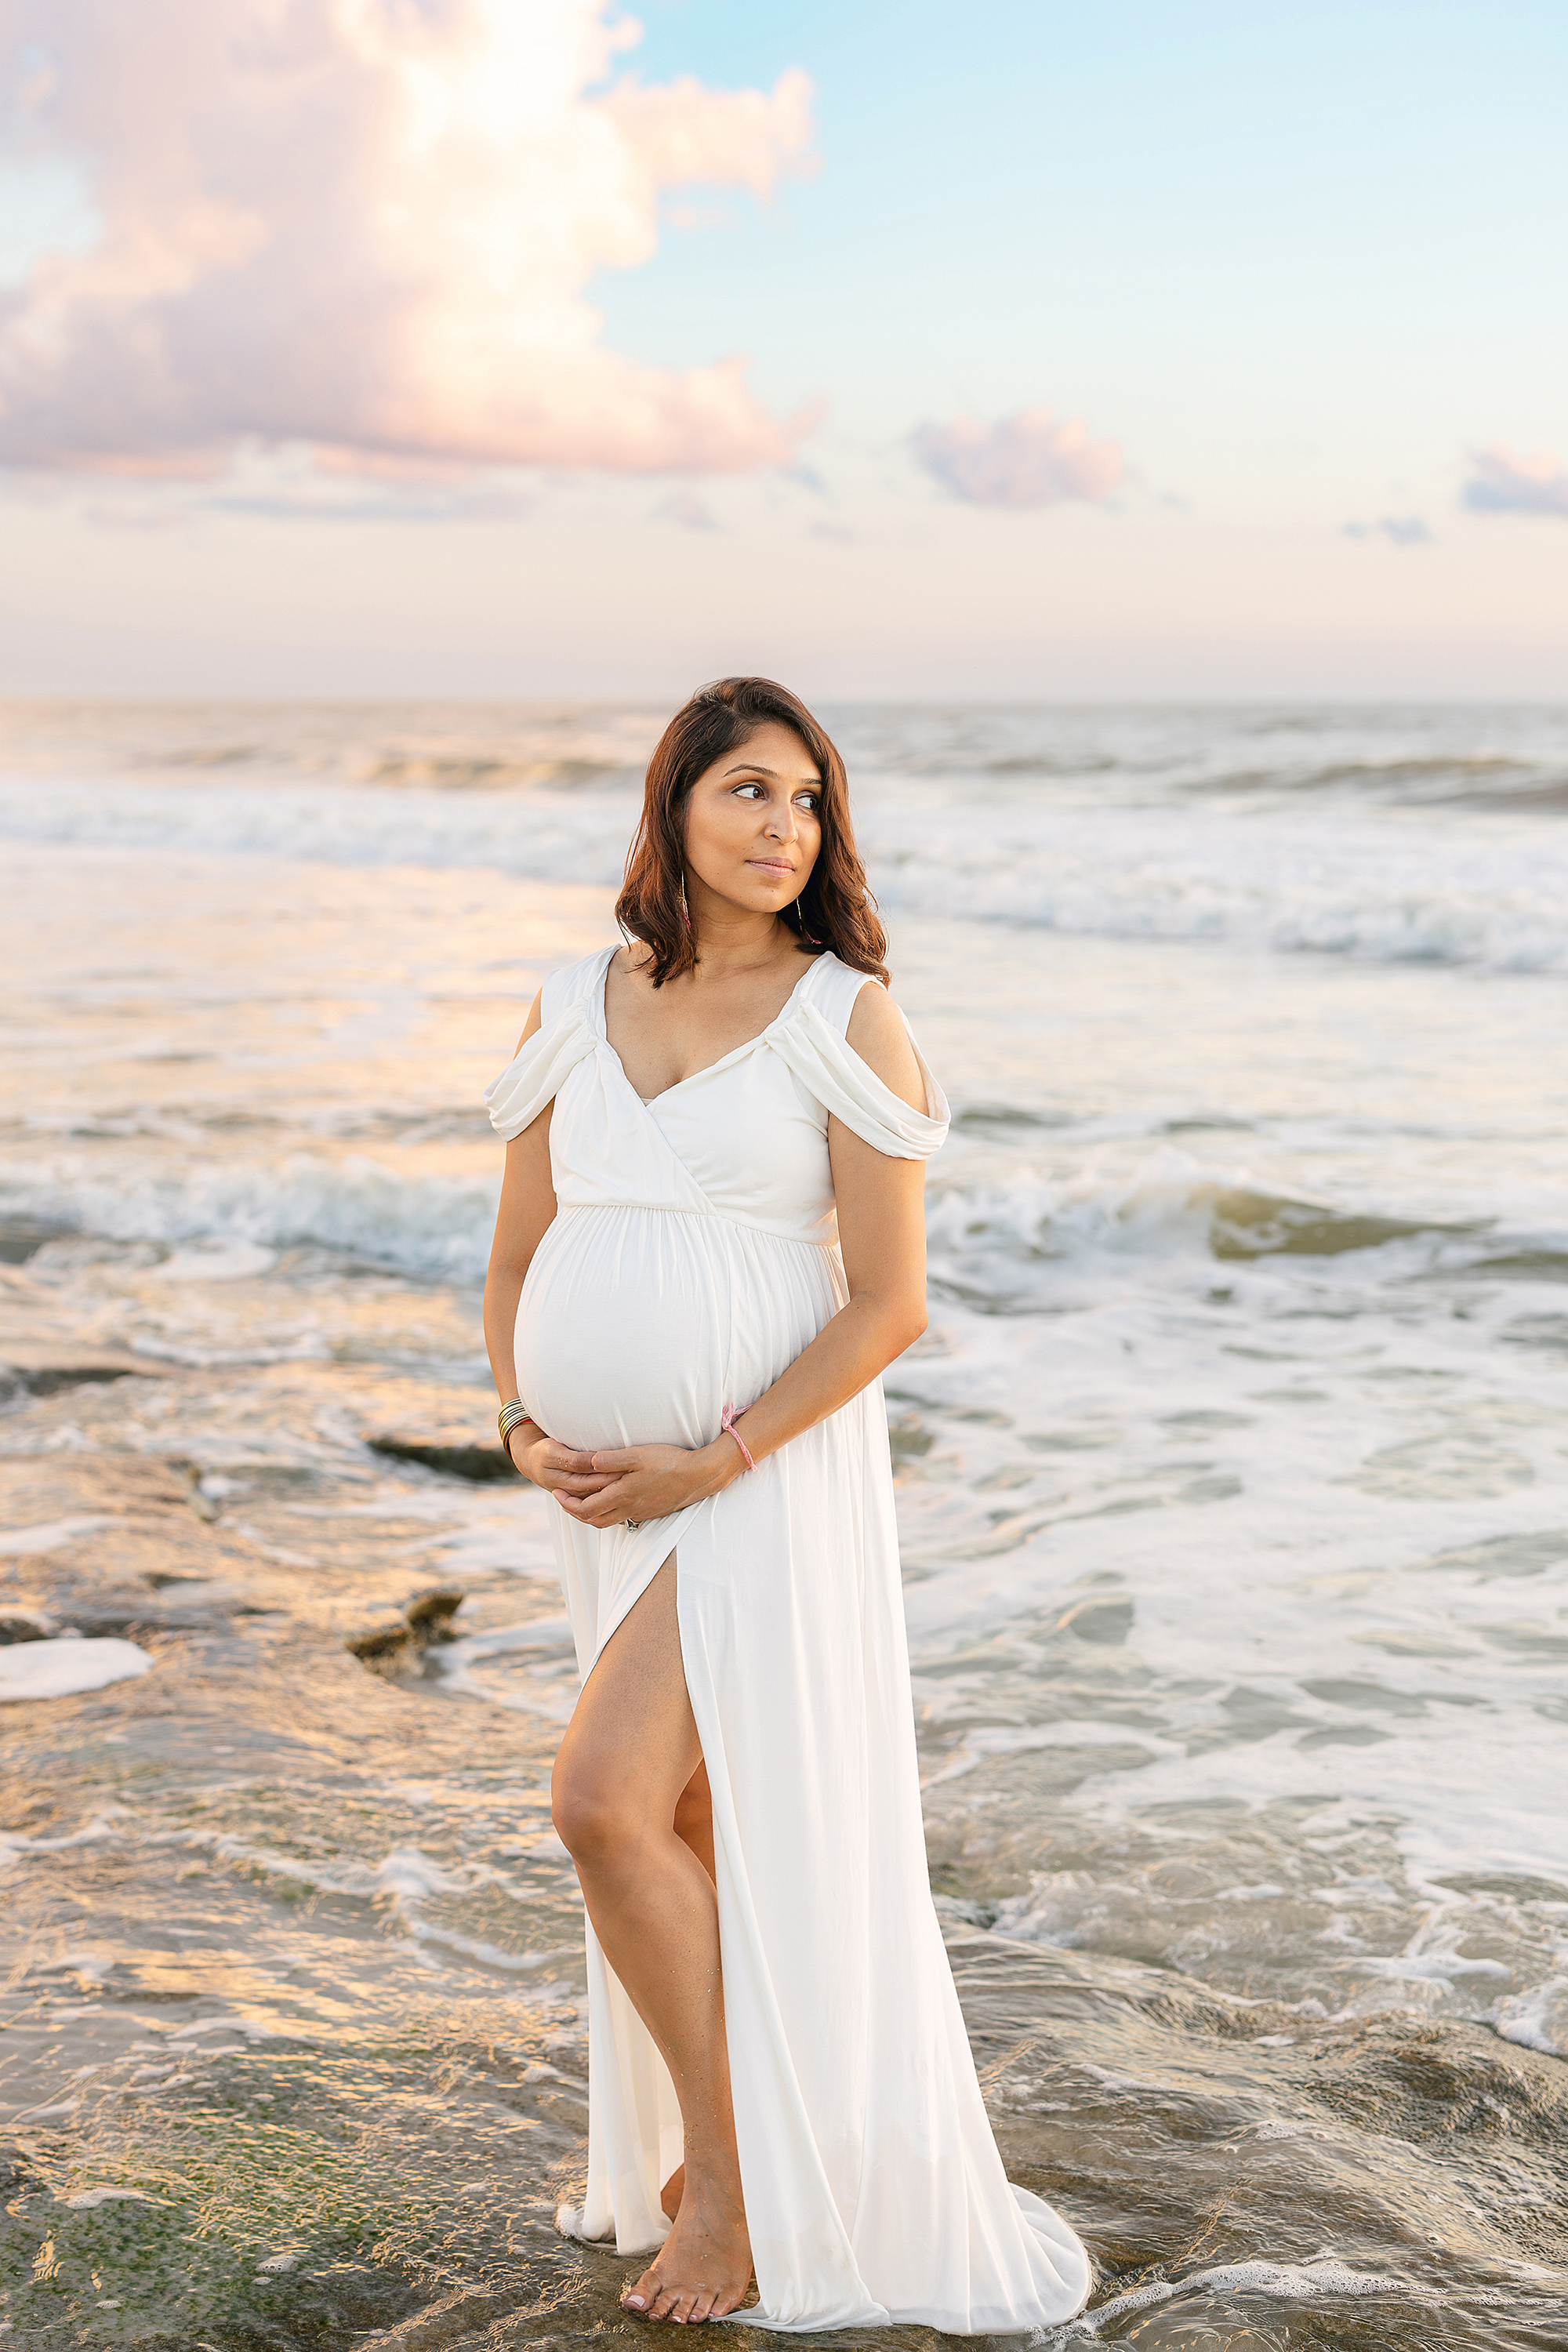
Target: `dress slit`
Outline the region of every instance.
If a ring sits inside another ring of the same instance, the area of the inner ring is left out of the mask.
[[[611,1643],[620,1633],[627,1619],[665,1568],[676,1563],[678,1546],[673,1546],[641,1574],[638,1581],[616,1589],[613,1617],[597,1638],[589,1668],[582,1677],[578,1699],[579,1705]],[[677,1570],[677,1623],[679,1635],[679,1574]],[[682,1664],[684,1675],[685,1662],[683,1654]]]

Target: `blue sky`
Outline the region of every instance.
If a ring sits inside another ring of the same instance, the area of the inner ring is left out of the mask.
[[[1568,644],[1568,9],[1548,5],[861,5],[647,0],[640,44],[616,59],[645,83],[770,91],[791,68],[810,76],[816,167],[803,176],[776,123],[770,194],[699,181],[658,194],[657,249],[587,281],[606,350],[660,375],[749,354],[751,388],[775,419],[824,404],[795,455],[649,473],[624,461],[483,467],[450,493],[362,488],[323,507],[302,452],[239,443],[218,480],[85,479],[73,464],[17,467],[5,512],[4,688],[247,691],[658,692],[736,665],[787,668],[815,691],[1011,695],[1558,694]],[[1047,408],[1120,452],[1117,480],[1011,506],[973,502],[911,446],[919,428],[975,433]],[[80,243],[91,222],[72,168],[72,152],[35,141],[25,179],[0,180],[0,268],[22,277],[42,223]]]
[[[652,264],[598,285],[616,341],[665,359],[716,319],[758,355],[760,378],[779,405],[827,388],[837,426],[871,440],[959,403],[1001,413],[1047,397],[1138,442],[1149,463],[1202,465],[1218,488],[1243,465],[1287,507],[1300,495],[1295,462],[1336,457],[1352,480],[1400,480],[1420,458],[1458,467],[1470,439],[1564,440],[1568,415],[1568,9],[1540,5],[1161,5],[742,8],[725,0],[658,0],[643,12],[642,69],[763,83],[799,62],[816,80],[821,175],[784,188],[769,213],[731,199],[725,226],[668,237]]]

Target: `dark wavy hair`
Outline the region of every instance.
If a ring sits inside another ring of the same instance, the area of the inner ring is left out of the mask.
[[[845,765],[832,740],[796,696],[769,679],[745,677],[722,679],[698,689],[669,722],[647,768],[644,809],[628,856],[615,918],[624,932],[644,942],[652,953],[651,975],[655,987],[696,967],[697,952],[684,901],[684,824],[689,794],[701,775],[773,721],[795,732],[817,767],[822,845],[802,894],[780,913],[806,955],[831,949],[846,965],[888,982],[885,937],[852,834]]]

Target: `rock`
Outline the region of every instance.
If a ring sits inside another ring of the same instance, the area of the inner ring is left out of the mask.
[[[208,1523],[216,1522],[220,1515],[219,1505],[204,1492],[201,1486],[202,1473],[195,1465],[188,1465],[184,1467],[189,1506],[199,1518]]]
[[[184,1368],[127,1351],[103,1350],[87,1356],[49,1347],[34,1347],[7,1342],[0,1364],[0,1375],[6,1375],[11,1388],[40,1398],[79,1386],[113,1381],[127,1377],[139,1376],[163,1380],[184,1377]]]
[[[375,1627],[347,1638],[343,1646],[352,1654],[374,1668],[421,1654],[430,1643],[455,1640],[450,1622],[468,1596],[460,1590],[438,1587],[417,1595],[404,1607],[402,1623]]]
[[[0,1612],[0,1646],[54,1638],[58,1630],[54,1620],[44,1612],[13,1607]]]
[[[467,1597],[462,1591],[452,1589],[434,1589],[417,1596],[405,1605],[403,1615],[416,1642],[421,1643],[456,1639],[449,1622]]]
[[[79,1454],[0,1454],[0,1614],[24,1618],[46,1614],[58,1621],[33,1636],[29,1648],[72,1627],[87,1638],[113,1637],[160,1647],[166,1637],[183,1632],[205,1636],[258,1610],[279,1607],[294,1580],[244,1535],[204,1521],[191,1509],[185,1465],[102,1447]],[[15,1629],[10,1643],[0,1643],[0,1659],[14,1654]]]
[[[386,1660],[413,1646],[415,1638],[411,1629],[405,1622],[375,1629],[346,1638],[344,1647],[349,1653],[367,1663]]]
[[[517,1472],[497,1440],[483,1441],[463,1428],[421,1434],[389,1432],[368,1435],[364,1441],[370,1449],[388,1458],[416,1463],[442,1474],[479,1483],[516,1478]]]
[[[57,1238],[70,1229],[61,1223],[24,1214],[12,1214],[0,1221],[0,1263],[23,1264],[47,1242]]]

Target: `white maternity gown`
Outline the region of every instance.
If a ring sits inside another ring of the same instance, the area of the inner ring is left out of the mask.
[[[1085,2248],[1048,2204],[1006,2181],[985,2113],[930,1891],[919,1789],[885,1406],[879,1381],[718,1495],[664,1519],[598,1531],[551,1508],[556,1550],[583,1677],[664,1561],[677,1552],[678,1619],[685,1673],[712,1794],[724,2003],[741,2173],[760,2301],[738,2317],[786,2331],[918,2321],[957,2334],[1023,2330],[1073,2316],[1091,2283]],[[948,1107],[927,1071],[928,1116],[903,1104],[845,1042],[861,975],[826,952],[809,963],[784,1010],[759,1036],[644,1104],[606,1039],[603,996],[611,948],[546,981],[541,1028],[486,1094],[495,1130],[510,1139],[554,1100],[550,1141],[558,1213],[535,1253],[521,1294],[515,1338],[519,1389],[543,1428],[574,1448],[712,1442],[727,1402],[742,1412],[775,1381],[846,1301],[826,1135],[829,1113],[889,1157],[923,1160],[944,1139]],[[633,2255],[668,2234],[658,2193],[683,2157],[679,2111],[667,2068],[589,1929],[590,2119],[586,2199],[562,2226]]]

